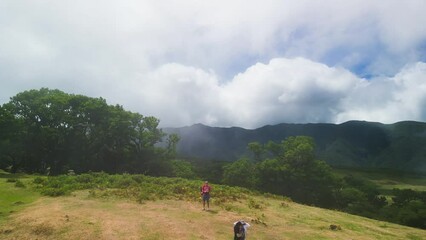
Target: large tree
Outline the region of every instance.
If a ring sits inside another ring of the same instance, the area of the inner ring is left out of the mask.
[[[289,196],[295,200],[306,203],[330,207],[334,202],[334,192],[339,183],[338,179],[333,175],[331,169],[326,163],[315,158],[315,144],[312,138],[304,136],[297,136],[293,137],[289,137],[283,141],[279,145],[270,143],[266,144],[265,149],[271,151],[269,155],[274,157],[269,159],[264,159],[256,164],[258,179],[258,189],[270,192]]]
[[[226,184],[231,185],[245,187],[249,188],[253,188],[256,186],[256,182],[257,176],[255,166],[250,160],[246,158],[242,158],[232,163],[230,163],[224,166],[223,177],[222,181]]]
[[[43,173],[48,171],[52,174],[59,174],[71,169],[78,172],[93,171],[122,172],[126,171],[139,172],[161,171],[154,166],[152,170],[148,168],[164,158],[155,146],[164,136],[163,132],[158,128],[159,120],[154,117],[146,116],[124,110],[122,106],[116,105],[108,105],[104,98],[91,98],[87,96],[68,94],[61,91],[42,88],[43,89],[26,91],[18,94],[0,108],[1,139],[0,146],[2,152],[0,158],[1,166],[10,165],[15,169],[20,169],[30,172],[38,172]]]

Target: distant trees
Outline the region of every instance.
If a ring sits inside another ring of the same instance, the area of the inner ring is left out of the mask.
[[[409,189],[393,189],[392,193],[393,195],[391,204],[381,209],[379,217],[383,219],[402,224],[414,227],[426,229],[426,191],[416,191]]]
[[[287,196],[298,202],[334,209],[337,209],[354,214],[415,227],[426,229],[426,192],[420,192],[409,189],[400,190],[395,188],[391,194],[391,200],[382,195],[378,187],[372,182],[357,176],[349,175],[338,177],[324,161],[317,160],[315,156],[315,144],[312,138],[304,136],[294,136],[287,138],[280,143],[270,141],[265,144],[254,142],[248,143],[248,149],[253,152],[254,161],[244,158],[224,166],[223,182],[227,184],[259,189],[258,190]]]
[[[224,166],[223,178],[222,181],[230,185],[238,186],[243,187],[250,188],[252,189],[256,187],[256,183],[257,177],[255,171],[255,166],[248,158],[243,158],[231,163]]]
[[[350,213],[364,216],[372,218],[377,218],[379,210],[388,204],[386,198],[380,194],[377,186],[371,182],[366,180],[362,178],[351,175],[343,176],[341,188],[336,191],[336,196],[337,208]]]
[[[158,128],[159,120],[154,117],[147,117],[124,110],[122,106],[117,105],[113,106],[106,103],[105,99],[68,94],[61,91],[42,88],[42,89],[22,92],[11,98],[9,102],[0,107],[0,167],[4,168],[9,167],[13,171],[22,170],[28,172],[59,174],[71,169],[77,172],[98,171],[115,172],[135,172],[153,174],[159,174],[163,171],[170,171],[170,163],[164,165],[164,160],[173,153],[178,138],[172,136],[169,149],[164,150],[154,146],[166,135]]]
[[[172,165],[172,176],[177,177],[179,177],[189,179],[196,179],[196,173],[195,173],[193,165],[189,162],[184,160],[178,160],[176,159],[171,161]]]
[[[228,184],[247,187],[253,187],[262,191],[285,195],[297,201],[320,206],[330,206],[335,203],[334,198],[334,191],[340,183],[337,178],[333,175],[330,167],[324,162],[317,160],[314,153],[315,145],[312,138],[304,136],[295,136],[286,139],[280,143],[269,142],[264,145],[257,142],[249,143],[248,148],[254,153],[255,162],[253,163],[247,159],[241,159],[225,166],[224,171],[223,182]]]
[[[266,188],[275,193],[286,195],[297,201],[325,207],[331,207],[330,204],[333,204],[334,191],[339,183],[333,174],[330,167],[324,162],[316,159],[314,151],[315,147],[314,141],[311,137],[303,136],[296,136],[294,137],[289,137],[283,141],[280,146],[281,149],[273,148],[278,155],[271,153],[277,157],[271,159],[267,159],[259,164],[259,186],[261,189]]]

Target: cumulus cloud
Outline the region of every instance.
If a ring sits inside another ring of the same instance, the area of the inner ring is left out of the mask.
[[[178,126],[187,125],[195,123],[201,123],[214,125],[220,117],[217,113],[218,101],[217,101],[220,89],[216,75],[212,72],[207,72],[196,68],[174,63],[164,65],[145,75],[140,76],[133,81],[131,88],[126,91],[129,98],[124,100],[124,102],[129,102],[129,108],[133,109],[142,113],[159,117],[163,125],[168,126]]]
[[[272,59],[268,64],[256,64],[237,76],[230,82],[223,86],[223,103],[227,105],[227,109],[229,113],[229,120],[248,127],[258,126],[266,122],[272,123],[287,122],[328,122],[333,121],[333,117],[337,110],[338,104],[348,91],[362,82],[362,81],[345,69],[337,68],[331,68],[323,64],[314,62],[303,58],[289,59]]]
[[[376,79],[367,83],[359,85],[351,91],[345,99],[340,104],[342,111],[336,115],[336,121],[341,122],[353,119],[359,119],[389,123],[405,120],[410,120],[425,121],[426,111],[426,63],[418,62],[418,63],[406,66],[397,74],[393,77]]]
[[[260,63],[255,64],[226,83],[221,83],[215,73],[174,63],[165,65],[146,75],[139,77],[128,91],[128,99],[137,99],[128,106],[133,109],[141,109],[146,113],[160,117],[163,126],[181,126],[200,123],[216,126],[239,126],[249,128],[254,128],[269,124],[275,124],[283,122],[302,123],[325,122],[342,122],[352,120],[378,121],[388,123],[404,120],[425,120],[426,92],[426,63],[421,62],[406,66],[396,76],[379,78],[371,81],[358,77],[344,68],[331,67],[303,58],[276,58],[266,64]]]

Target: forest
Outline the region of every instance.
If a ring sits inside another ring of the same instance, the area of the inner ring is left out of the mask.
[[[270,142],[263,144],[256,142],[249,143],[247,147],[253,154],[253,159],[243,157],[233,162],[207,161],[196,159],[183,159],[176,157],[176,146],[180,137],[176,134],[165,134],[159,127],[160,119],[127,111],[121,105],[109,105],[104,98],[93,98],[81,95],[68,94],[61,91],[43,88],[19,93],[0,107],[0,168],[12,173],[21,172],[53,176],[65,174],[81,174],[93,172],[141,174],[153,176],[178,177],[192,179],[205,179],[211,182],[243,187],[265,193],[284,195],[299,203],[339,210],[376,219],[383,220],[426,229],[426,192],[407,189],[403,190],[395,189],[390,194],[385,195],[379,191],[377,186],[366,180],[349,174],[341,178],[326,162],[316,159],[314,138],[306,136],[291,136],[279,142]]]
[[[159,122],[157,118],[127,111],[118,105],[108,105],[105,99],[99,98],[92,98],[80,95],[67,94],[61,91],[42,88],[44,89],[26,91],[18,94],[0,108],[0,126],[1,132],[0,153],[0,168],[10,168],[11,172],[21,171],[54,175],[66,173],[70,170],[80,173],[91,171],[104,171],[108,173],[118,173],[122,172],[137,173],[144,173],[152,175],[159,175],[167,172],[164,162],[172,153],[173,147],[177,140],[176,136],[170,135],[166,140],[169,145],[167,149],[158,148],[154,146],[166,136],[158,127]]]

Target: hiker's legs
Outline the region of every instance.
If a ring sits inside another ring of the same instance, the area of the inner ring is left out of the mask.
[[[207,207],[209,210],[209,203],[210,195],[208,193],[205,195],[205,199],[207,203]]]
[[[203,210],[205,210],[205,207],[207,201],[207,208],[209,208],[209,201],[210,195],[207,193],[202,195],[204,196],[202,197],[203,201]]]

